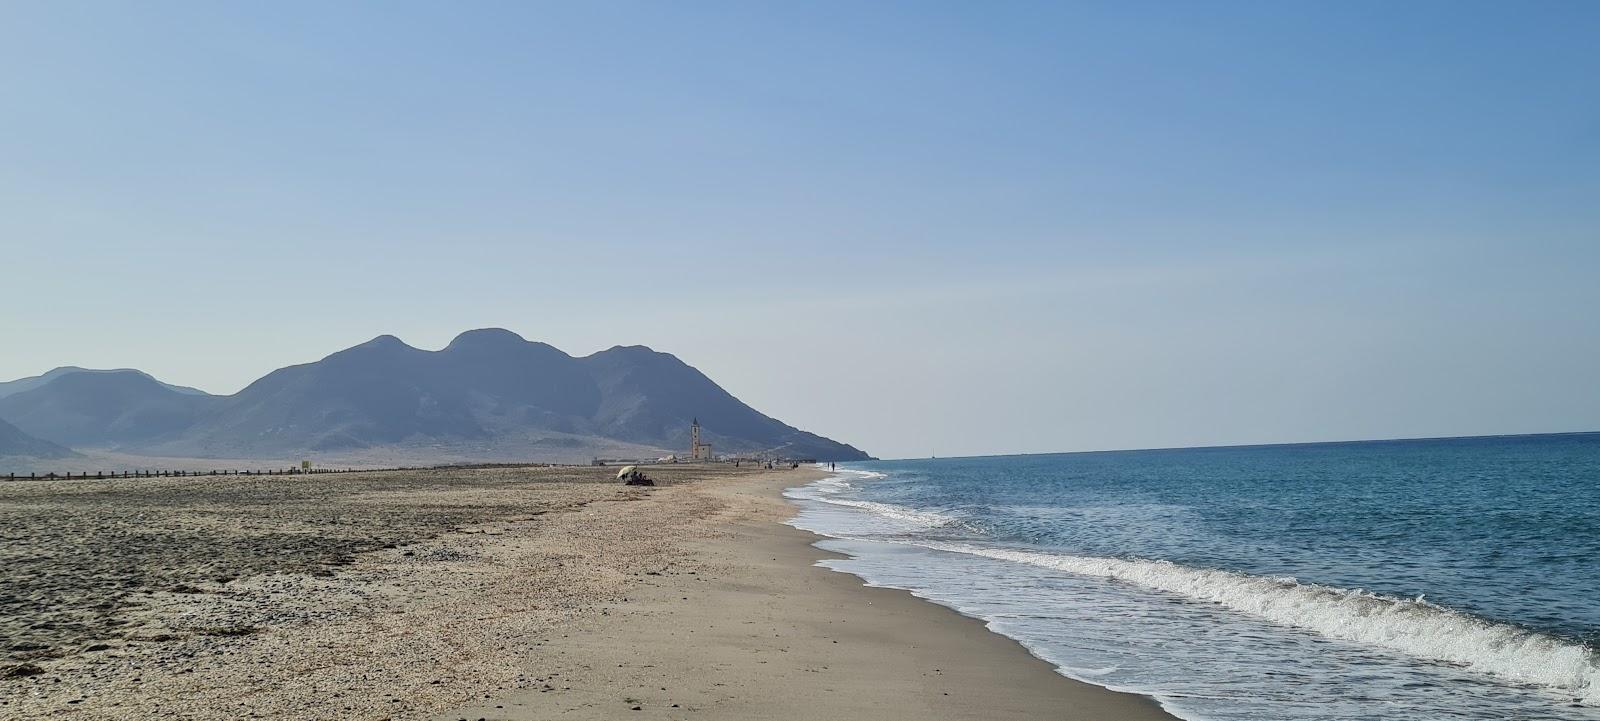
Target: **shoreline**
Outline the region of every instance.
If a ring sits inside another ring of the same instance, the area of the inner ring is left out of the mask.
[[[816,565],[834,554],[811,545],[821,537],[782,523],[798,510],[780,492],[822,476],[822,471],[681,465],[647,469],[662,484],[654,489],[622,487],[611,468],[574,467],[461,469],[294,476],[47,481],[0,485],[0,525],[11,539],[0,547],[0,620],[12,642],[0,652],[0,718],[90,720],[270,718],[391,721],[655,718],[670,719],[1082,719],[1136,721],[1172,719],[1153,700],[1071,680],[983,622],[900,590],[866,587],[858,577]]]
[[[798,509],[781,491],[825,476],[821,471],[805,469],[775,475],[702,481],[671,491],[712,497],[724,506],[713,521],[712,536],[688,544],[701,570],[658,576],[605,619],[545,643],[559,660],[545,675],[563,683],[490,699],[430,717],[437,720],[529,721],[548,718],[607,719],[626,713],[642,718],[747,719],[885,719],[889,720],[1090,719],[1101,721],[1174,720],[1155,700],[1070,679],[1012,639],[989,630],[983,621],[899,589],[868,587],[859,577],[817,565],[821,559],[846,557],[812,545],[825,537],[784,524]],[[582,687],[564,683],[580,677]]]

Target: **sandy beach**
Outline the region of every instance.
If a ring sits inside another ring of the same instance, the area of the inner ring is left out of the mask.
[[[571,467],[417,471],[301,477],[19,482],[0,485],[0,633],[0,719],[527,719],[636,717],[678,719],[1170,719],[1151,701],[1068,680],[1009,640],[948,609],[812,565],[829,554],[812,546],[815,536],[780,524],[793,510],[779,492],[816,476],[810,469],[766,471],[719,466],[651,468],[663,486],[640,491],[611,482],[612,469]]]

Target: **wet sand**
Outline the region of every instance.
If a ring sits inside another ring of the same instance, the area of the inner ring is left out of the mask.
[[[629,718],[818,719],[1167,718],[1150,701],[1067,680],[1016,644],[949,610],[811,565],[829,554],[811,546],[813,536],[778,523],[792,510],[777,494],[814,472],[680,466],[651,469],[666,485],[647,491],[612,484],[611,469],[564,468],[421,471],[280,478],[149,479],[0,483],[0,719],[460,719]]]

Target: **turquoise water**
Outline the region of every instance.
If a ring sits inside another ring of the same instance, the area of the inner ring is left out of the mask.
[[[1600,434],[1561,435],[1091,453],[852,464],[833,478],[789,492],[803,507],[794,524],[835,538],[823,544],[851,557],[826,563],[880,585],[903,588],[981,618],[1078,679],[1153,695],[1177,715],[1195,719],[1600,719]]]

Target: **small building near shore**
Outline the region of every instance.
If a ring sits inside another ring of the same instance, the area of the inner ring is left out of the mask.
[[[692,420],[691,431],[691,437],[690,460],[696,462],[714,460],[712,445],[701,441],[701,428],[697,418]]]

